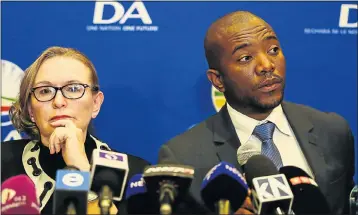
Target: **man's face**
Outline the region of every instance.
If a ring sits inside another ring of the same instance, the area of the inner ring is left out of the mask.
[[[224,86],[222,90],[224,93],[229,104],[234,105],[234,104],[261,110],[271,109],[280,104],[283,99],[285,80],[285,59],[278,40],[270,26],[257,18],[247,23],[234,25],[226,30],[220,40],[221,47],[220,56],[220,72]]]

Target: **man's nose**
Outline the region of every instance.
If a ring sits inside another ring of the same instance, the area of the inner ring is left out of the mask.
[[[263,75],[272,74],[275,70],[275,66],[270,57],[265,54],[260,54],[258,57],[258,62],[257,66],[256,71],[258,75]]]

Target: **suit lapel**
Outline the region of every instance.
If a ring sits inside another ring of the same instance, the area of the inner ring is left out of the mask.
[[[318,138],[320,138],[315,130],[313,125],[301,108],[298,108],[298,106],[287,102],[283,102],[282,105],[283,109],[288,120],[290,125],[291,126],[308,163],[314,174],[315,180],[319,185],[324,186],[325,168],[326,164],[323,156],[323,152],[319,146]]]
[[[216,152],[219,162],[225,161],[233,165],[238,169],[242,172],[242,170],[237,160],[237,150],[241,144],[235,130],[225,104],[216,116],[213,121],[213,136],[214,144],[216,148]]]

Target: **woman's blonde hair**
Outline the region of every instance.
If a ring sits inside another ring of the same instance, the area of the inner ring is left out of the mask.
[[[53,46],[45,50],[25,71],[24,77],[21,82],[20,89],[18,97],[16,101],[11,107],[9,111],[10,118],[15,128],[20,132],[24,132],[28,135],[33,139],[40,139],[39,131],[35,123],[31,119],[28,109],[32,89],[34,84],[35,78],[41,66],[45,61],[54,57],[62,56],[63,57],[70,57],[78,60],[85,64],[91,71],[92,85],[99,87],[98,78],[97,73],[94,66],[87,56],[82,53],[74,48],[70,48]]]

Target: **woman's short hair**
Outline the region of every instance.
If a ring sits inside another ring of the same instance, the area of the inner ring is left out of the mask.
[[[9,114],[14,127],[20,132],[24,132],[33,139],[40,139],[39,130],[34,122],[33,123],[29,114],[28,107],[30,103],[31,90],[34,84],[35,78],[42,64],[47,60],[58,56],[74,58],[80,61],[90,69],[91,73],[92,85],[99,87],[98,78],[97,73],[94,66],[87,56],[82,53],[76,49],[72,48],[53,46],[43,51],[41,55],[25,70],[25,73],[20,85],[20,89],[18,97],[15,103],[10,107]],[[93,129],[90,125],[89,129]]]

